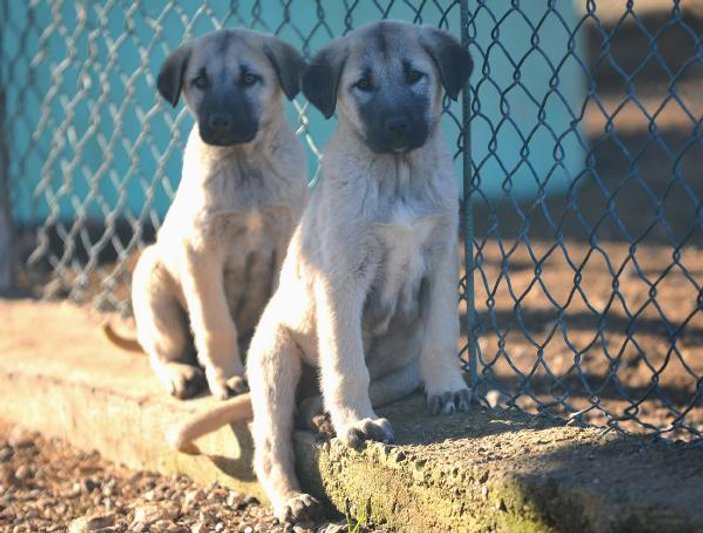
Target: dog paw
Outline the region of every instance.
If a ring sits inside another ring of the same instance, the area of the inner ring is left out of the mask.
[[[210,380],[209,387],[212,395],[222,400],[226,400],[244,392],[249,392],[248,384],[245,378],[241,376],[234,376],[224,380]]]
[[[427,399],[427,403],[432,415],[450,415],[456,412],[463,412],[469,410],[471,401],[471,393],[469,389],[465,388],[454,392],[445,392],[440,394],[428,395]]]
[[[202,370],[198,367],[187,365],[169,366],[168,373],[168,384],[171,395],[182,400],[191,398],[197,395],[203,391],[207,384],[205,376]]]
[[[337,435],[348,447],[355,448],[360,447],[363,442],[367,440],[380,441],[378,442],[390,443],[394,441],[394,434],[390,422],[384,418],[371,419],[373,418],[364,418],[337,430]]]
[[[284,504],[279,518],[284,522],[291,523],[312,525],[320,521],[323,517],[323,508],[319,501],[308,494],[304,493],[300,493],[288,499]]]
[[[226,384],[226,388],[231,392],[230,396],[241,394],[249,391],[248,383],[244,377],[240,376],[233,376],[227,380]]]

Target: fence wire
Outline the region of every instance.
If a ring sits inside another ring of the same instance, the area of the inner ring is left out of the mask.
[[[616,2],[365,0],[334,2],[299,0],[174,2],[0,0],[0,95],[4,95],[3,127],[12,219],[15,227],[18,282],[48,297],[67,297],[128,315],[130,271],[140,248],[153,239],[179,180],[182,149],[192,121],[183,108],[173,111],[155,95],[155,76],[165,57],[183,41],[217,28],[242,26],[276,34],[310,57],[328,41],[374,19],[393,18],[434,25],[455,33],[469,49],[477,66],[461,102],[445,104],[444,135],[454,149],[462,195],[465,276],[459,281],[463,330],[460,354],[478,396],[490,404],[532,412],[548,411],[620,431],[649,433],[673,439],[698,440],[703,436],[703,249],[703,144],[701,137],[703,62],[703,10],[693,1]],[[299,97],[287,111],[307,143],[313,171],[331,127]]]

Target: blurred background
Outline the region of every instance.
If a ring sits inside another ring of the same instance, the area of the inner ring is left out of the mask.
[[[373,20],[392,18],[441,27],[456,35],[470,50],[476,66],[461,101],[446,102],[442,130],[455,157],[463,223],[460,248],[465,267],[457,286],[464,335],[457,350],[479,397],[505,408],[553,412],[618,430],[652,433],[673,439],[698,440],[703,432],[703,250],[703,145],[700,133],[703,113],[703,2],[698,0],[484,1],[377,0],[139,1],[0,1],[0,287],[6,295],[28,293],[41,298],[67,298],[77,303],[128,317],[130,273],[140,249],[153,239],[179,181],[182,149],[193,122],[182,104],[175,110],[158,98],[154,80],[165,57],[184,41],[218,28],[242,26],[277,34],[310,57],[329,40]],[[311,182],[316,175],[318,157],[336,121],[327,121],[300,96],[286,110],[309,150]]]

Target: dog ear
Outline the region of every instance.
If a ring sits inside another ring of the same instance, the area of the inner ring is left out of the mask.
[[[468,51],[451,35],[446,32],[431,27],[423,26],[420,35],[420,44],[427,52],[437,66],[444,89],[451,99],[456,100],[473,69],[473,61]]]
[[[183,85],[183,79],[190,55],[191,48],[189,43],[180,47],[171,54],[166,60],[162,66],[157,79],[157,88],[162,97],[174,107],[177,105]]]
[[[334,113],[336,105],[338,87],[347,57],[346,51],[342,49],[338,45],[332,44],[318,52],[305,70],[302,81],[302,87],[304,95],[313,105],[319,109],[326,118],[330,118]]]
[[[305,67],[305,63],[301,55],[290,45],[276,38],[271,38],[269,42],[265,44],[263,49],[265,54],[272,64],[277,76],[282,89],[287,98],[291,100],[300,92],[300,78]]]

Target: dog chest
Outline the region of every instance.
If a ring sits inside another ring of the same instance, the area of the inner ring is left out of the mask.
[[[218,215],[218,242],[225,250],[224,273],[225,290],[231,312],[241,332],[252,329],[271,292],[275,266],[275,259],[274,255],[276,238],[275,231],[285,231],[276,227],[272,214],[259,211]]]
[[[374,225],[374,231],[379,247],[379,262],[374,280],[367,300],[364,321],[368,331],[374,334],[384,334],[394,320],[406,323],[416,320],[419,316],[422,299],[422,290],[428,276],[431,243],[438,220],[438,216],[416,216],[406,208],[395,208],[388,222]]]

